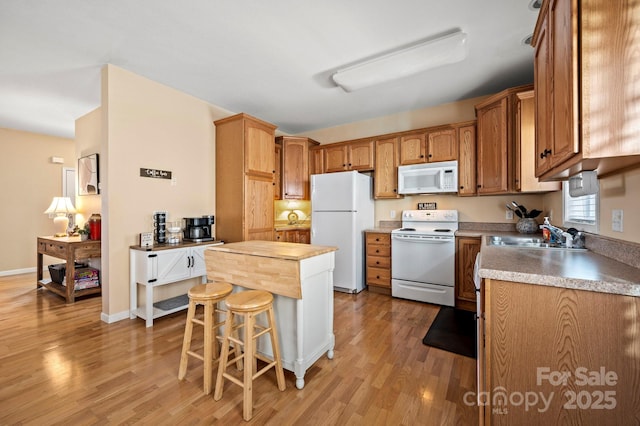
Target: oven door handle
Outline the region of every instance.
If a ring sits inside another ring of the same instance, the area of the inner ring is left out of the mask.
[[[411,237],[393,236],[391,238],[398,241],[415,243],[438,244],[449,243],[454,242],[454,238],[440,239],[424,238],[409,236]]]

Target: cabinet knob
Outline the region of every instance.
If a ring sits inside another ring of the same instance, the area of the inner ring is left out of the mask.
[[[351,167],[352,165],[352,163],[349,163],[348,166]]]
[[[479,184],[478,183],[477,188],[481,188],[483,186]]]
[[[376,253],[379,253],[379,250],[376,250]]]
[[[431,158],[432,156],[432,154],[429,154],[428,157]]]
[[[464,186],[461,186],[458,188],[463,189],[464,189]]]
[[[424,158],[424,154],[423,156],[421,153],[420,158]]]
[[[393,191],[395,194],[397,191],[397,189],[394,188]]]
[[[378,261],[376,261],[376,264],[378,265],[381,263]]]
[[[380,241],[379,238],[376,238],[376,241]]]
[[[377,277],[376,275],[376,279],[380,279],[380,278],[379,274]]]

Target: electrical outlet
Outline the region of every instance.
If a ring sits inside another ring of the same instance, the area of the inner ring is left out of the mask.
[[[389,214],[391,219],[394,219],[396,216],[396,211],[394,210],[390,210],[390,214]]]
[[[612,231],[623,232],[623,210],[619,209],[621,210],[612,210]]]
[[[513,211],[508,209],[506,210],[506,214],[505,216],[506,220],[513,220],[514,216]]]

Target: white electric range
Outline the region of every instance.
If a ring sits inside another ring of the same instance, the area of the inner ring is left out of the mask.
[[[458,210],[405,210],[402,214],[402,228],[391,231],[392,259],[392,296],[396,297],[449,306],[454,306],[455,262],[455,233],[458,228]]]

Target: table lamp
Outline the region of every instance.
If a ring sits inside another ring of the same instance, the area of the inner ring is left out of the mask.
[[[54,215],[53,220],[57,232],[53,235],[56,237],[63,237],[67,236],[67,230],[69,222],[68,214],[75,214],[76,211],[69,197],[54,197],[52,202],[44,213],[50,215],[50,217]]]

